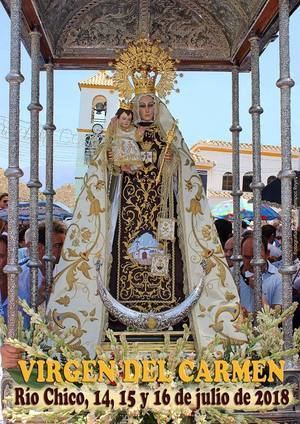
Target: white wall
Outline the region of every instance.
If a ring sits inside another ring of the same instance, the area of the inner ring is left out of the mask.
[[[111,88],[106,89],[90,88],[81,88],[80,102],[79,121],[78,128],[85,129],[91,129],[92,126],[91,121],[91,115],[93,99],[99,95],[106,97],[107,101],[106,127],[109,123],[111,119],[115,114],[118,108],[119,104],[119,97],[117,91],[112,91]]]
[[[206,151],[201,148],[201,155],[207,159],[215,162],[216,164],[208,174],[208,190],[218,191],[222,190],[222,179],[225,172],[232,172],[232,152],[226,152]],[[267,178],[271,175],[277,176],[281,168],[281,157],[268,156],[262,155],[261,158],[261,162],[262,182],[267,185]],[[248,172],[252,172],[253,167],[252,164],[252,154],[240,154],[240,183],[241,189],[244,174]],[[293,169],[300,170],[300,158],[291,159]]]
[[[80,95],[80,101],[79,120],[78,129],[91,130],[93,125],[91,122],[93,99],[97,96],[102,95],[107,99],[107,106],[106,121],[104,127],[105,129],[107,127],[111,119],[115,114],[119,106],[119,97],[117,91],[112,91],[111,88],[104,89],[94,88],[86,88],[82,87]],[[80,191],[83,182],[82,178],[87,170],[87,166],[84,162],[85,144],[85,139],[88,132],[78,132],[77,158],[75,180],[76,195],[78,195]]]

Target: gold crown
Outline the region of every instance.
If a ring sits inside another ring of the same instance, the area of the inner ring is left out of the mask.
[[[156,73],[152,76],[148,74],[146,70],[142,70],[140,73],[136,73],[132,75],[132,79],[134,86],[134,90],[136,95],[143,94],[155,94],[155,84],[157,75]]]
[[[133,109],[133,105],[132,103],[125,100],[121,100],[120,103],[119,108],[126,110],[132,111]]]
[[[114,85],[119,92],[121,97],[129,100],[133,94],[152,94],[157,93],[158,96],[163,98],[170,94],[177,82],[176,80],[175,62],[171,57],[168,51],[162,48],[159,41],[151,41],[145,38],[141,38],[128,44],[127,49],[121,52],[114,65],[115,71],[113,77],[113,81]]]

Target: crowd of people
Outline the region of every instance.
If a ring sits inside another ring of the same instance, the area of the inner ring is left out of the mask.
[[[28,224],[20,224],[19,231],[19,264],[21,268],[18,278],[18,294],[19,298],[24,300],[31,306],[31,296],[30,267],[28,266],[30,258],[30,247],[31,243],[30,228]],[[4,318],[4,322],[7,323],[8,307],[8,279],[4,269],[7,263],[8,244],[7,223],[1,220],[0,235],[0,315]],[[38,270],[38,281],[37,304],[40,309],[45,309],[49,294],[50,287],[46,287],[45,270],[46,272],[45,257],[46,232],[45,223],[41,222],[38,228],[38,256],[40,264]],[[55,271],[55,266],[59,261],[66,233],[66,225],[61,221],[54,221],[52,232],[52,254],[54,258],[53,266]],[[8,344],[4,344],[1,348],[2,364],[5,368],[16,367],[16,361],[20,358],[21,352]],[[8,198],[7,193],[0,194],[0,210],[8,207]],[[30,317],[20,308],[23,318],[23,327],[28,330],[30,323]]]
[[[262,231],[261,258],[265,260],[265,264],[262,268],[262,305],[268,305],[272,308],[281,308],[282,304],[282,277],[279,271],[282,264],[282,253],[280,225],[263,224]],[[252,262],[254,250],[254,235],[252,229],[249,229],[247,222],[242,221],[241,251],[242,261],[240,271],[240,300],[243,310],[246,314],[254,312],[254,272]],[[228,265],[231,270],[233,269],[233,259],[232,261],[234,243],[232,223],[222,219],[218,219],[215,223],[223,247],[226,260]],[[292,280],[293,288],[293,300],[299,302],[300,298],[300,230],[294,232],[293,236],[294,260],[297,267],[297,271]],[[300,310],[298,306],[294,316],[294,328],[300,327]]]

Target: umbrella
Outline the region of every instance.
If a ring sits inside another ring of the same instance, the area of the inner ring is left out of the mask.
[[[278,177],[270,183],[266,185],[262,191],[262,201],[273,203],[281,207],[281,181]],[[295,171],[296,175],[296,188],[294,184],[294,179],[292,182],[292,204],[297,207],[300,207],[300,171]]]
[[[224,201],[216,205],[212,210],[212,215],[216,218],[221,218],[231,220],[233,220],[234,215],[233,210],[233,204],[232,200],[227,200],[229,201]],[[253,220],[254,216],[253,209],[253,205],[249,203],[244,199],[240,199],[240,204],[241,218],[249,221]],[[269,206],[263,205],[261,207],[261,219],[266,220],[272,220],[276,218],[279,218],[279,214],[273,209]]]
[[[68,217],[72,217],[73,214],[69,208],[63,204],[59,202],[55,202],[53,205],[53,219],[63,220]],[[19,221],[29,221],[30,217],[30,202],[18,202],[19,212]],[[44,221],[46,216],[46,201],[38,201],[38,221]],[[8,209],[0,209],[0,219],[7,220],[8,216]]]

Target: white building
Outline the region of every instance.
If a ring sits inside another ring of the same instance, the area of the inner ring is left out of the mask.
[[[231,198],[232,182],[232,146],[231,142],[210,140],[206,141],[200,141],[191,147],[191,151],[198,169],[206,183],[208,196],[211,206],[227,198]],[[266,145],[261,145],[261,163],[262,183],[267,184],[269,177],[277,176],[281,168],[281,150],[280,146]],[[240,187],[244,193],[243,197],[248,198],[252,197],[251,192],[250,185],[252,181],[253,170],[252,165],[252,144],[240,143]],[[292,168],[295,170],[300,170],[300,148],[296,147],[292,147]]]
[[[112,84],[112,79],[106,71],[99,71],[97,74],[83,81],[78,84],[81,92],[78,134],[77,163],[75,180],[76,184],[76,194],[80,191],[82,180],[87,168],[89,160],[95,151],[103,135],[102,130],[105,130],[111,119],[115,114],[119,105],[119,97]],[[227,198],[231,198],[232,182],[232,142],[210,140],[198,142],[190,149],[203,180],[211,206]],[[262,181],[267,185],[268,178],[272,176],[276,177],[281,169],[281,146],[261,145],[261,159]],[[252,179],[252,144],[240,143],[240,186],[243,192],[243,196],[248,199],[252,197],[250,186]],[[294,170],[300,170],[300,148],[292,147],[292,166]]]
[[[106,71],[99,71],[97,74],[83,81],[79,82],[80,96],[80,105],[78,134],[77,162],[75,179],[76,185],[76,195],[80,191],[82,180],[87,168],[90,157],[92,156],[103,136],[102,130],[105,130],[111,119],[115,114],[119,105],[119,101],[118,92],[114,90],[111,77]]]

